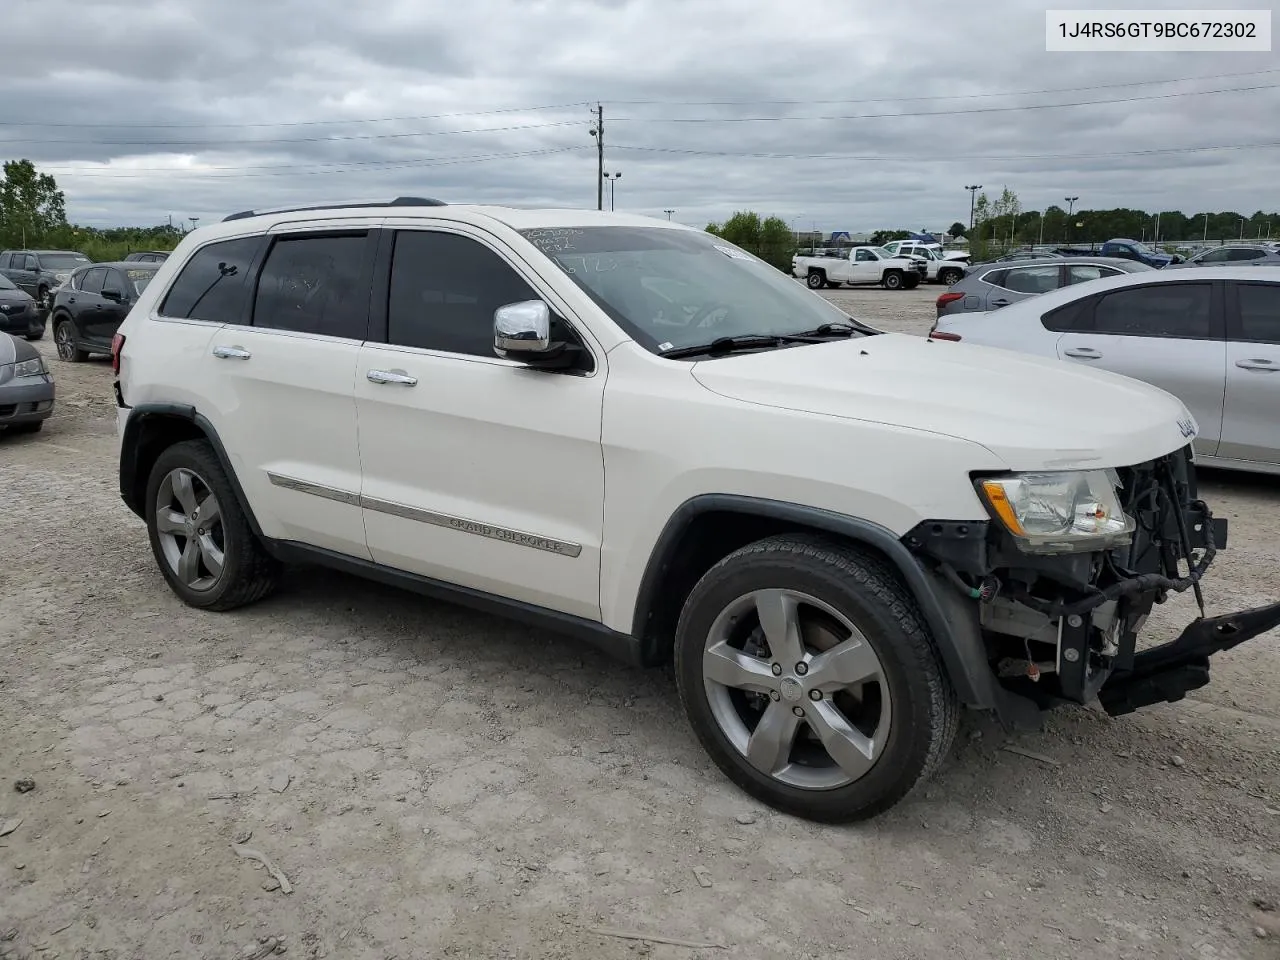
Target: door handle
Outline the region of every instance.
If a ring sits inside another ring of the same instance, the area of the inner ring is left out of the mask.
[[[1264,372],[1275,372],[1280,371],[1280,366],[1267,359],[1255,358],[1236,361],[1235,365],[1242,369]]]
[[[417,384],[417,378],[400,371],[368,370],[367,379],[373,383],[382,384],[394,384],[408,386],[413,386]]]
[[[230,346],[220,345],[214,347],[212,352],[215,357],[223,359],[237,359],[246,360],[251,357],[251,353],[242,347],[238,346]]]
[[[1081,359],[1092,360],[1102,358],[1102,353],[1092,348],[1082,347],[1080,348],[1070,348],[1063,351],[1065,356]]]
[[[997,300],[992,300],[991,303],[994,306],[999,307],[1007,305],[1011,302],[1006,299],[999,299]]]

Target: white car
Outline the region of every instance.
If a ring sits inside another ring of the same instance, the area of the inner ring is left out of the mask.
[[[943,314],[929,336],[935,340],[995,346],[1122,374],[1156,385],[1182,399],[1200,425],[1194,444],[1198,460],[1207,465],[1267,473],[1280,473],[1280,271],[1273,267],[1220,266],[1125,274],[1072,285],[985,313]]]
[[[182,601],[210,611],[244,606],[277,588],[282,560],[322,564],[586,638],[632,665],[674,664],[682,705],[699,740],[732,782],[775,808],[824,822],[868,817],[896,803],[946,758],[963,707],[989,712],[1011,726],[1035,723],[1055,703],[1097,701],[1117,715],[1207,683],[1207,657],[1280,623],[1280,605],[1192,623],[1177,641],[1135,656],[1137,636],[1154,601],[1200,582],[1227,530],[1198,499],[1188,448],[1195,422],[1174,396],[1130,380],[1000,351],[961,349],[865,328],[759,259],[712,235],[661,220],[580,210],[516,210],[404,198],[384,203],[241,214],[188,234],[146,287],[113,342],[122,499],[145,523],[159,571]]]

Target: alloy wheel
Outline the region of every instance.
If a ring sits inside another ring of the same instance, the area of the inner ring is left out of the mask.
[[[831,791],[860,779],[870,771],[886,748],[892,720],[891,697],[881,661],[867,638],[844,615],[817,598],[797,591],[777,589],[755,591],[738,598],[719,614],[706,638],[701,665],[705,692],[715,722],[733,747],[758,771],[794,788]]]
[[[213,589],[221,578],[225,564],[225,533],[219,502],[206,482],[191,469],[180,467],[169,472],[160,483],[156,497],[155,522],[162,553],[171,571],[189,589],[201,592]]]
[[[57,324],[55,331],[55,342],[58,355],[61,360],[70,362],[74,360],[76,349],[72,339],[70,325],[64,321]]]

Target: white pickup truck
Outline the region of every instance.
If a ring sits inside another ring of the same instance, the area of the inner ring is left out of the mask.
[[[894,240],[883,245],[885,249],[897,256],[926,256],[925,250],[932,251],[939,260],[950,261],[956,261],[962,264],[968,264],[971,255],[965,250],[955,249],[946,251],[940,244],[909,240]]]
[[[923,261],[926,269],[925,279],[931,283],[940,283],[950,286],[963,278],[968,263],[959,260],[946,258],[940,250],[924,245],[905,246],[895,251],[889,245],[885,248],[901,257],[909,257]]]
[[[837,287],[841,284],[878,284],[888,289],[911,289],[919,285],[926,275],[926,261],[916,258],[895,256],[883,247],[859,246],[850,249],[845,256],[837,257],[793,256],[792,273],[797,279],[803,279],[809,288]]]

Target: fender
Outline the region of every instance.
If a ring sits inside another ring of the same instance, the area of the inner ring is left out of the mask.
[[[148,420],[159,418],[176,418],[191,424],[211,445],[232,487],[238,502],[255,536],[263,539],[263,534],[219,436],[212,423],[191,405],[167,403],[144,403],[132,408],[127,420],[121,441],[119,467],[119,484],[122,499],[132,512],[141,518],[146,519],[145,498],[139,495],[138,463]]]
[[[710,494],[690,498],[672,514],[655,544],[640,585],[631,632],[635,638],[643,638],[665,573],[673,558],[683,532],[697,516],[711,511],[754,515],[840,536],[872,547],[895,566],[920,609],[942,657],[946,672],[963,704],[974,709],[995,711],[1006,726],[1038,726],[1039,709],[1002,689],[988,666],[978,625],[958,604],[959,596],[926,569],[891,530],[873,522],[807,506],[737,495]]]

